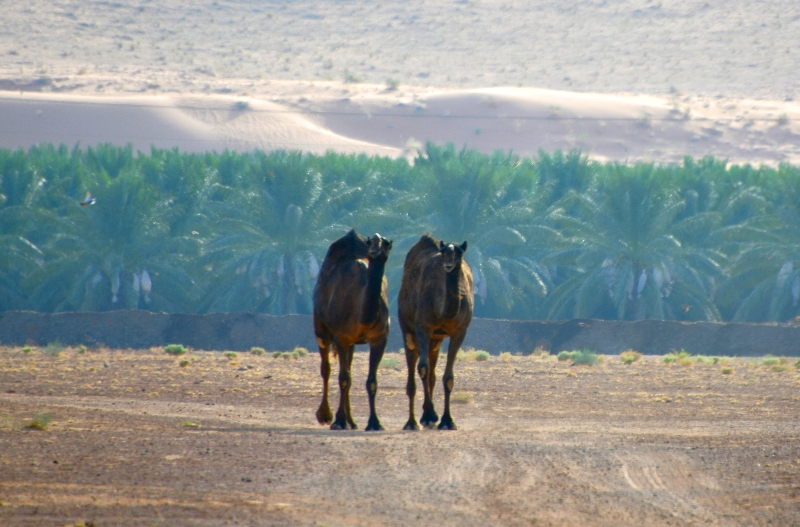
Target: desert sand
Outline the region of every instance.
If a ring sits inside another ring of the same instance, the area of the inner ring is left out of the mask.
[[[366,392],[367,354],[357,352],[353,364],[352,413],[361,430],[333,432],[317,424],[314,415],[320,401],[319,360],[315,353],[298,359],[193,351],[177,359],[160,350],[63,350],[58,356],[38,350],[0,349],[0,524],[27,526],[318,526],[550,526],[554,527],[797,526],[800,475],[797,390],[800,379],[792,366],[770,367],[755,359],[733,359],[725,364],[667,364],[652,355],[627,366],[612,355],[596,366],[571,366],[553,356],[505,356],[456,363],[453,416],[459,431],[402,431],[408,412],[404,355],[389,352],[379,372],[377,411],[386,431],[363,433],[368,411]],[[440,381],[433,401],[441,413],[443,396]],[[338,389],[333,387],[332,404],[338,404]],[[29,427],[37,418],[46,430]],[[422,396],[417,392],[416,406],[419,417]]]
[[[748,2],[585,2],[569,6],[560,3],[479,1],[378,3],[370,2],[197,2],[188,7],[183,2],[46,2],[35,0],[5,8],[0,33],[0,101],[0,147],[15,148],[46,142],[89,145],[101,142],[132,143],[137,150],[148,151],[151,145],[195,151],[296,149],[411,157],[425,141],[450,142],[487,152],[497,149],[527,156],[543,151],[578,149],[597,160],[679,162],[686,156],[710,155],[736,163],[800,163],[800,106],[794,99],[800,83],[800,13],[791,1],[752,4]]]

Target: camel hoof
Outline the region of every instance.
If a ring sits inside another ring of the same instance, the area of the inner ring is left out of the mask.
[[[458,428],[451,418],[446,420],[444,418],[439,425],[438,428],[440,430],[457,430]]]
[[[431,410],[428,410],[423,413],[420,423],[424,428],[430,429],[434,427],[439,420],[439,418],[435,411]]]
[[[346,422],[335,421],[330,425],[330,429],[333,430],[347,430],[348,426]]]
[[[358,427],[356,423],[352,421],[348,421],[349,428],[352,430],[354,430],[358,429]]]
[[[329,424],[333,421],[333,416],[331,411],[329,407],[325,407],[321,406],[316,413],[316,417],[320,425],[324,425]]]
[[[376,417],[373,422],[373,420],[369,421],[367,426],[364,431],[380,431],[384,430],[383,426],[380,423]]]
[[[417,431],[421,429],[415,420],[409,420],[404,427],[403,430]]]

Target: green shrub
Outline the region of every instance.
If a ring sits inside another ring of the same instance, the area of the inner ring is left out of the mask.
[[[631,349],[624,351],[620,354],[620,358],[623,363],[624,364],[628,365],[641,359],[643,353]]]
[[[799,360],[794,363],[795,368],[796,368],[800,369],[800,360]]]
[[[254,355],[260,356],[265,354],[266,352],[267,351],[260,347],[253,347],[250,349],[250,353]]]
[[[283,352],[281,353],[281,357],[285,360],[287,360],[293,358],[297,358],[297,355],[292,352],[290,352],[286,351],[288,352]]]
[[[306,348],[302,347],[295,347],[292,352],[296,354],[299,357],[303,357],[308,356],[309,352]]]
[[[584,348],[585,349],[578,350],[573,359],[573,365],[595,365],[601,362],[601,357],[596,353],[588,349]]]
[[[663,356],[663,362],[669,364],[677,360],[677,357],[671,353],[670,353]]]
[[[271,354],[272,358],[281,358],[282,354],[282,352],[280,351],[275,351]]]
[[[187,353],[186,349],[183,345],[179,344],[171,344],[164,347],[164,351],[168,354],[177,356],[178,355],[182,355]]]
[[[789,370],[789,366],[785,364],[775,364],[770,368],[775,372],[784,372]]]
[[[715,364],[718,362],[718,358],[715,358],[703,356],[697,356],[695,359],[697,363],[700,363],[706,365],[710,365]]]
[[[563,351],[559,353],[558,352],[557,359],[560,363],[562,361],[573,360],[574,356],[573,354],[574,352]]]
[[[84,345],[79,345],[77,349],[78,353],[83,354],[85,354],[87,351],[87,347]]]
[[[384,368],[399,369],[399,361],[397,357],[391,356],[393,357],[384,357],[381,361],[378,367]]]
[[[50,423],[52,419],[52,414],[48,412],[48,413],[35,414],[34,418],[32,420],[25,424],[25,428],[39,430],[47,430]]]
[[[238,357],[238,353],[233,351],[227,351],[223,353],[223,357],[224,356],[229,359],[234,359]]]
[[[184,359],[179,362],[179,366],[182,367],[186,367],[190,365],[191,363],[191,361],[186,359]]]
[[[729,367],[722,367],[721,371],[723,375],[728,375],[733,373],[733,368]]]
[[[65,346],[58,340],[56,340],[47,344],[43,351],[45,354],[53,356],[59,356],[63,350]]]
[[[34,348],[30,346],[26,346],[21,349],[21,350],[23,353],[28,354],[32,352]]]
[[[580,350],[567,351],[563,351],[558,354],[557,357],[559,361],[565,361],[569,360],[572,361],[572,365],[595,365],[601,362],[601,357],[589,349],[585,348]]]
[[[488,361],[491,355],[487,352],[482,350],[478,350],[475,359],[477,361]]]

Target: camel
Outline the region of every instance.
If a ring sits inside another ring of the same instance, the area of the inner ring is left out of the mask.
[[[398,300],[399,322],[404,339],[408,373],[407,394],[409,398],[409,418],[404,430],[420,430],[414,415],[414,397],[416,389],[414,374],[415,366],[419,358],[418,370],[424,389],[423,414],[419,422],[426,428],[432,428],[439,419],[435,411],[432,396],[435,384],[435,370],[441,344],[445,336],[450,338],[443,382],[445,394],[444,414],[438,427],[441,431],[458,429],[450,413],[450,397],[454,383],[453,368],[457,353],[466,335],[472,316],[474,303],[473,280],[471,270],[462,256],[467,249],[467,241],[460,245],[444,243],[425,233],[411,249],[406,257]]]
[[[313,296],[314,306],[313,316],[314,328],[321,360],[321,374],[323,381],[323,399],[316,414],[319,424],[330,424],[331,430],[357,429],[351,414],[349,394],[351,383],[350,371],[355,345],[366,343],[370,344],[369,372],[366,385],[369,399],[370,413],[366,431],[383,430],[376,413],[375,402],[377,391],[377,370],[387,344],[389,328],[388,285],[383,273],[393,243],[377,234],[368,239],[351,230],[348,234],[332,243],[322,264]],[[340,398],[339,406],[334,421],[328,400],[328,385],[331,368],[329,358],[330,347],[339,360],[339,376]]]

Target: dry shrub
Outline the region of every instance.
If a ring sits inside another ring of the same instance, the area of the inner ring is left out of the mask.
[[[629,349],[624,351],[620,354],[620,358],[623,363],[624,364],[628,365],[641,359],[642,353],[639,352],[632,349]]]
[[[459,404],[468,404],[472,402],[473,398],[471,394],[467,392],[453,392],[451,395],[451,402]]]

